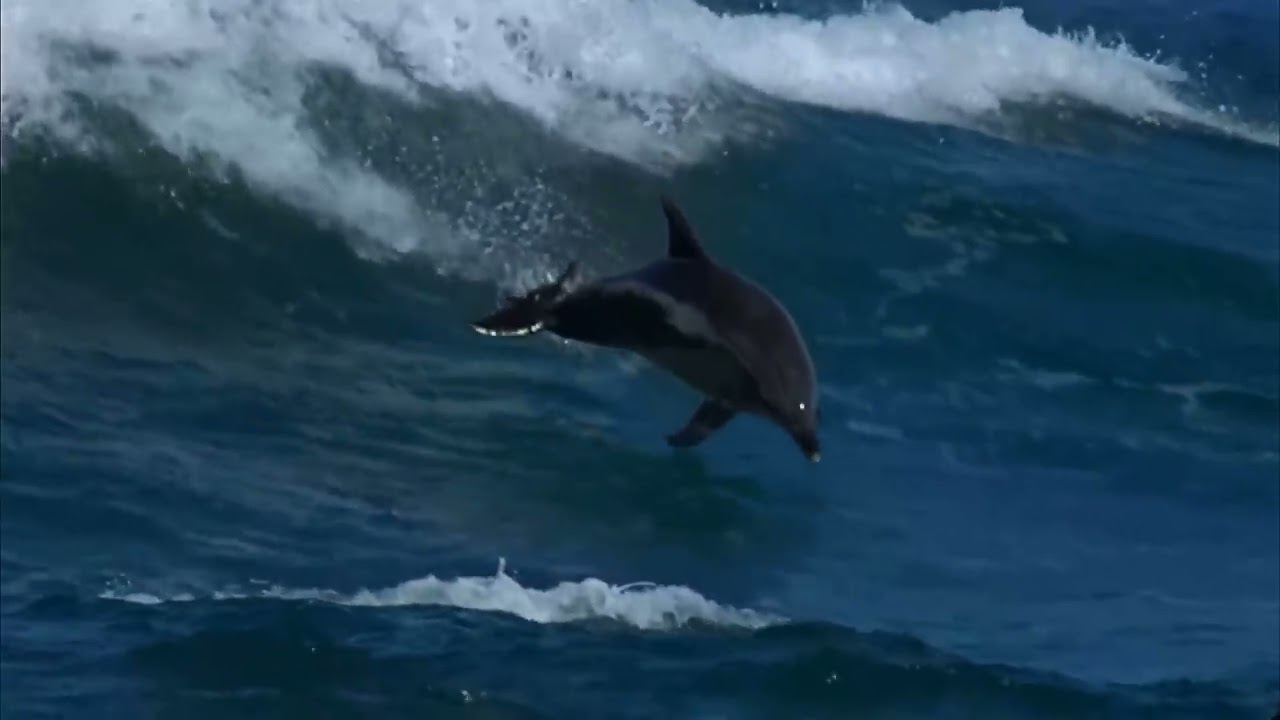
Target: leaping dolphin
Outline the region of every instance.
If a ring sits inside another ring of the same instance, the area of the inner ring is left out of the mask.
[[[666,437],[671,447],[692,447],[703,442],[741,412],[767,418],[787,432],[810,461],[819,461],[818,397],[814,364],[793,318],[776,298],[760,286],[713,260],[705,251],[681,210],[665,195],[660,198],[668,228],[667,256],[636,270],[590,282],[571,291],[566,286],[578,273],[578,262],[571,262],[558,278],[521,296],[510,296],[500,309],[470,324],[476,331],[493,336],[529,335],[543,330],[573,341],[632,351],[672,373],[705,397],[684,427]]]

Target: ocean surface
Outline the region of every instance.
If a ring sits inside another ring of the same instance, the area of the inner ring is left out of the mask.
[[[0,469],[0,717],[41,718],[695,718],[699,719],[1114,718],[1264,720],[1280,709],[1280,18],[1276,0],[983,0],[700,2],[689,0],[5,0],[0,11],[3,389]],[[792,310],[821,374],[823,459],[812,465],[777,427],[743,416],[694,451],[665,446],[699,401],[691,390],[631,356],[542,337],[493,339],[467,324],[578,259],[587,278],[628,270],[665,252],[660,193],[674,196],[715,257],[769,288]]]

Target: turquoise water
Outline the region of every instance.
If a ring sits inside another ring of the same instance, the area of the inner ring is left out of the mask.
[[[2,427],[0,431],[0,706],[7,717],[959,718],[1263,718],[1280,708],[1280,19],[1275,3],[1036,3],[999,10],[973,3],[728,3],[520,0],[494,2],[96,3],[76,7],[13,0],[2,7]],[[675,196],[715,257],[771,289],[791,309],[808,341],[821,378],[823,462],[812,466],[777,427],[744,417],[692,452],[664,444],[699,402],[690,390],[632,357],[543,338],[491,339],[466,324],[578,258],[587,277],[627,270],[665,251],[659,193]]]

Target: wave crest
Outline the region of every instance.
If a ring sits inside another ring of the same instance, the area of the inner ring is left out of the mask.
[[[260,190],[374,241],[374,254],[424,251],[449,271],[502,277],[513,272],[487,255],[496,237],[537,257],[567,232],[564,227],[484,229],[441,204],[453,187],[461,205],[496,203],[487,193],[510,197],[509,181],[528,191],[514,217],[559,215],[563,201],[527,171],[493,169],[471,154],[436,156],[458,129],[441,127],[441,116],[483,126],[496,121],[494,101],[559,141],[654,171],[703,160],[728,140],[749,141],[780,121],[779,103],[799,103],[923,122],[985,128],[1011,106],[1074,102],[1133,119],[1167,118],[1273,146],[1280,144],[1275,127],[1260,131],[1190,97],[1187,72],[1119,45],[1105,46],[1089,34],[1046,33],[1029,25],[1018,8],[955,12],[931,23],[894,4],[814,19],[783,13],[721,14],[690,0],[512,0],[412,2],[408,0],[230,0],[154,3],[147,0],[7,0],[0,11],[0,116],[6,144],[29,128],[52,132],[67,142],[89,146],[109,144],[84,116],[84,107],[124,112],[168,150],[185,159],[233,169]],[[531,135],[484,137],[471,143],[538,143]],[[441,103],[468,102],[471,115],[442,114]],[[334,72],[354,80],[354,87],[331,87]]]
[[[270,586],[254,592],[233,590],[214,592],[208,600],[265,599],[320,602],[350,606],[383,607],[431,605],[511,614],[539,624],[568,623],[605,618],[645,630],[674,629],[698,622],[721,626],[757,629],[784,622],[781,617],[719,604],[686,587],[636,583],[618,586],[593,577],[575,582],[564,581],[548,589],[527,588],[505,573],[505,562],[501,561],[494,576],[442,579],[430,575],[386,588],[345,593],[329,589]],[[114,589],[101,593],[100,598],[149,605],[198,600],[197,596],[187,593],[160,596],[143,592],[124,592]]]

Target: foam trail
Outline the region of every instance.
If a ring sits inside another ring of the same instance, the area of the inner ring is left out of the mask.
[[[273,586],[254,592],[231,591],[214,593],[210,598],[218,600],[251,598],[319,602],[351,606],[387,607],[429,605],[508,613],[539,624],[566,623],[597,619],[609,619],[647,630],[672,629],[697,621],[716,625],[756,629],[782,622],[781,618],[749,610],[721,605],[684,586],[665,586],[642,583],[618,586],[593,578],[572,582],[563,582],[548,589],[527,588],[506,574],[501,562],[495,576],[440,579],[433,575],[408,581],[389,588],[348,593],[316,588],[298,589]],[[147,605],[194,601],[196,596],[184,593],[163,597],[143,592],[123,592],[113,589],[100,594],[101,598]]]

